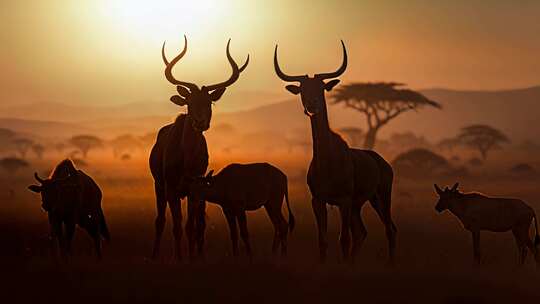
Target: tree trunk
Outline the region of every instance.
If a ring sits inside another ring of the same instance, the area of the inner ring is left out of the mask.
[[[488,150],[486,149],[480,149],[481,154],[483,162],[484,160],[485,162],[487,158]]]
[[[373,149],[375,145],[376,141],[376,136],[378,129],[379,128],[370,128],[366,134],[364,144],[364,148],[367,149]]]

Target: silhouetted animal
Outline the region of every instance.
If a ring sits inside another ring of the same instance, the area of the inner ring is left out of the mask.
[[[157,216],[155,222],[155,239],[152,258],[157,258],[159,254],[160,242],[165,223],[165,214],[167,202],[171,211],[173,222],[173,233],[175,240],[175,251],[177,260],[181,258],[181,245],[182,229],[181,225],[182,219],[180,202],[187,194],[187,177],[203,176],[206,171],[208,164],[208,151],[206,141],[203,134],[209,127],[212,114],[212,104],[221,98],[227,87],[231,85],[238,79],[240,74],[246,67],[249,61],[249,57],[240,69],[231,56],[229,51],[230,39],[227,45],[226,52],[228,60],[232,68],[232,73],[229,79],[224,82],[199,88],[196,84],[182,81],[175,79],[171,72],[173,67],[185,54],[187,50],[187,39],[184,35],[185,44],[183,51],[170,62],[165,58],[165,42],[162,49],[162,57],[166,66],[165,75],[168,81],[177,86],[178,95],[172,96],[170,100],[180,106],[187,106],[187,114],[180,114],[174,123],[165,126],[161,128],[151,152],[149,162],[152,175],[155,181],[155,188],[157,207]],[[190,256],[194,256],[195,242],[197,240],[198,254],[202,255],[204,243],[205,217],[205,204],[196,204],[188,200],[188,215],[186,230],[188,236]]]
[[[289,82],[299,82],[300,86],[287,84],[286,89],[295,95],[300,94],[305,113],[311,120],[313,147],[313,157],[308,171],[307,180],[312,196],[312,206],[316,217],[319,235],[320,261],[326,260],[327,242],[327,216],[326,203],[338,206],[340,210],[342,225],[340,239],[344,259],[349,259],[350,241],[350,231],[352,231],[353,240],[352,253],[353,259],[367,234],[361,218],[361,209],[364,203],[369,200],[386,227],[386,233],[389,243],[390,261],[393,262],[394,254],[396,229],[391,218],[391,197],[393,177],[392,167],[379,155],[375,151],[351,149],[344,140],[329,127],[325,95],[324,91],[331,91],[339,82],[338,78],[325,82],[325,80],[339,77],[346,70],[347,62],[347,55],[345,46],[342,40],[343,54],[343,63],[337,71],[330,73],[317,74],[312,77],[307,75],[293,76],[287,75],[279,68],[277,53],[277,44],[275,49],[274,60],[275,71],[282,80]]]
[[[464,227],[472,233],[474,258],[477,263],[481,262],[480,245],[480,231],[504,232],[512,230],[518,248],[519,264],[524,264],[527,254],[527,248],[531,250],[536,260],[537,266],[540,266],[540,254],[538,248],[540,244],[540,239],[538,229],[537,217],[533,209],[520,199],[498,198],[488,197],[478,193],[461,193],[458,189],[458,182],[449,190],[447,186],[444,191],[436,184],[434,186],[439,198],[435,208],[439,213],[448,210],[454,214],[462,223]],[[529,227],[534,219],[536,233],[534,243],[529,236]]]
[[[46,179],[40,178],[37,173],[33,174],[35,178],[41,185],[31,185],[27,188],[36,193],[40,193],[42,198],[42,207],[48,214],[52,242],[57,241],[63,257],[71,254],[71,246],[76,224],[86,230],[92,238],[94,242],[97,257],[101,260],[101,237],[108,241],[110,240],[110,236],[103,212],[101,207],[102,193],[99,187],[92,178],[80,170],[76,169],[71,160],[67,159],[58,164],[54,170],[50,178]],[[56,251],[56,245],[53,243],[53,250]]]
[[[289,205],[287,176],[279,169],[267,163],[255,163],[253,164],[231,164],[220,171],[217,175],[212,176],[213,170],[204,177],[197,178],[190,186],[190,195],[196,201],[208,201],[221,206],[228,222],[234,256],[238,255],[237,221],[240,228],[240,234],[245,245],[248,256],[252,255],[247,226],[246,211],[256,210],[264,206],[275,229],[272,251],[276,254],[281,244],[281,255],[287,255],[287,225],[291,233],[295,223],[294,216]],[[281,212],[282,203],[285,198],[289,215],[288,225]]]

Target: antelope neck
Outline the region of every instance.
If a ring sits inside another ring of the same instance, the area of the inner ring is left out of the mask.
[[[196,158],[195,151],[197,147],[194,143],[198,141],[202,135],[202,131],[196,130],[193,126],[193,122],[189,114],[187,114],[185,119],[184,124],[182,131],[182,145],[184,152],[184,163],[189,164]]]
[[[313,150],[313,158],[320,160],[330,154],[332,148],[331,145],[331,132],[329,125],[326,104],[325,100],[321,108],[319,113],[310,116],[311,126],[312,130]]]

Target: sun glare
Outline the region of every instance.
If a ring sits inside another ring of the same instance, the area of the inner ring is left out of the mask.
[[[119,27],[121,31],[128,35],[132,35],[144,39],[160,41],[167,37],[176,36],[184,34],[193,35],[197,35],[202,34],[219,26],[219,22],[223,16],[223,1],[217,0],[155,0],[151,1],[145,0],[112,0],[104,2],[104,12],[115,26]]]

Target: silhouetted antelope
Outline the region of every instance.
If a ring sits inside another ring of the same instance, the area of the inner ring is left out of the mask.
[[[56,253],[56,240],[64,258],[71,253],[71,246],[76,224],[87,231],[93,239],[97,256],[101,260],[101,237],[110,241],[110,236],[101,206],[102,193],[99,187],[90,176],[86,175],[83,171],[76,169],[71,160],[66,159],[58,164],[55,168],[50,178],[46,179],[40,178],[37,173],[33,174],[35,178],[41,185],[31,185],[27,188],[36,193],[40,193],[42,198],[42,207],[48,214],[52,244],[52,248]]]
[[[212,170],[204,177],[197,178],[190,186],[190,196],[196,201],[208,201],[221,206],[228,222],[234,256],[238,256],[237,220],[240,230],[240,234],[245,245],[248,256],[252,256],[247,226],[246,211],[256,210],[264,206],[275,229],[272,251],[275,255],[281,246],[282,256],[287,254],[287,225],[291,233],[294,227],[295,221],[289,204],[287,176],[279,169],[267,163],[256,163],[252,164],[231,164],[220,171],[215,177]],[[289,215],[288,225],[281,212],[282,203],[285,198]]]
[[[313,145],[313,157],[308,171],[307,180],[312,196],[312,205],[318,225],[320,254],[321,261],[325,261],[327,248],[327,216],[326,203],[338,206],[340,211],[342,224],[340,239],[343,255],[345,260],[349,259],[350,241],[350,231],[352,231],[353,240],[352,253],[353,259],[367,234],[361,218],[361,209],[364,203],[369,200],[386,227],[386,233],[389,243],[390,261],[393,262],[396,230],[391,218],[391,198],[393,175],[392,167],[379,155],[375,151],[351,149],[341,137],[329,128],[328,117],[324,91],[331,91],[339,82],[336,78],[345,72],[347,65],[347,54],[345,46],[342,40],[343,56],[343,62],[340,68],[334,72],[317,74],[312,77],[307,75],[291,76],[284,73],[279,67],[277,53],[277,44],[275,49],[274,60],[275,71],[282,80],[288,82],[297,82],[301,85],[287,85],[286,89],[295,95],[300,94],[305,114],[310,118],[311,122]]]
[[[439,213],[448,210],[454,214],[462,223],[464,227],[472,233],[474,258],[477,263],[481,263],[480,244],[480,231],[505,232],[511,230],[514,235],[518,249],[518,260],[519,264],[524,264],[527,254],[527,248],[531,250],[536,260],[537,266],[540,266],[540,254],[538,250],[538,245],[540,245],[540,238],[538,232],[538,226],[536,214],[533,209],[521,200],[517,199],[499,198],[494,198],[485,196],[479,193],[461,193],[458,189],[458,182],[449,190],[447,186],[444,191],[436,184],[434,186],[439,198],[435,208]],[[536,233],[534,243],[529,236],[529,228],[534,219]]]
[[[199,88],[196,84],[178,80],[172,75],[172,68],[185,54],[187,50],[187,39],[184,35],[184,50],[170,62],[165,57],[165,42],[162,49],[162,57],[166,66],[165,75],[168,81],[177,86],[178,95],[172,96],[170,100],[180,106],[187,106],[187,113],[179,115],[174,123],[167,125],[160,129],[156,142],[152,149],[149,160],[151,172],[155,181],[155,188],[157,207],[157,216],[155,222],[155,239],[152,258],[158,258],[161,238],[165,223],[165,214],[167,202],[171,211],[173,222],[173,233],[175,241],[175,251],[177,260],[181,258],[181,253],[182,219],[180,202],[187,194],[187,177],[203,176],[206,171],[208,164],[208,153],[206,141],[203,134],[209,127],[212,114],[212,104],[221,98],[227,87],[231,85],[238,79],[240,74],[246,67],[249,61],[249,55],[243,66],[239,68],[229,52],[230,39],[227,44],[226,53],[229,62],[232,68],[232,73],[229,79],[224,82]],[[188,217],[186,227],[188,238],[190,256],[194,256],[195,244],[198,248],[198,254],[202,256],[204,241],[205,219],[205,204],[196,204],[188,200]]]

